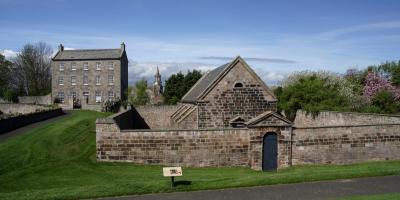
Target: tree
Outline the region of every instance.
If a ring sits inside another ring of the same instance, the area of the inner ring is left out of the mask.
[[[400,90],[392,85],[390,81],[389,81],[385,78],[382,77],[377,73],[371,70],[366,77],[366,81],[365,85],[363,89],[363,94],[368,100],[372,100],[378,93],[382,91],[386,91],[391,92],[395,100],[400,100]]]
[[[13,61],[13,65],[11,71],[10,80],[12,89],[19,95],[28,95],[30,96],[45,95],[51,92],[51,74],[50,70],[51,66],[51,56],[53,51],[51,47],[45,43],[41,42],[33,44],[26,44],[21,51]]]
[[[352,98],[356,98],[352,91],[351,87],[347,86],[351,83],[345,81],[344,79],[332,74],[324,72],[309,72],[298,72],[288,77],[284,82],[281,88],[278,87],[275,91],[278,99],[278,109],[283,111],[288,119],[293,120],[295,119],[296,113],[300,109],[305,111],[314,115],[318,114],[321,110],[328,110],[343,111],[352,110]]]
[[[4,97],[6,92],[9,88],[9,83],[10,69],[12,64],[10,61],[6,60],[4,56],[1,53],[0,55],[0,97]]]
[[[194,71],[190,71],[185,75],[184,75],[180,72],[177,73],[172,75],[166,80],[165,87],[163,95],[164,95],[164,103],[167,104],[176,104],[190,89],[201,77],[201,72],[197,70],[192,70]]]
[[[136,82],[134,87],[128,87],[128,103],[132,106],[143,105],[147,105],[145,104],[149,103],[149,97],[146,91],[148,86],[146,80],[143,79]]]
[[[370,110],[373,111],[381,113],[386,113],[390,114],[397,113],[400,111],[400,103],[394,99],[393,93],[384,90],[379,92],[373,97],[371,106],[376,109],[374,109]]]

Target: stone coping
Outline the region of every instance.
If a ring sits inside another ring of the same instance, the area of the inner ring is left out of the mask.
[[[400,123],[384,123],[382,124],[370,124],[352,125],[339,125],[321,126],[293,126],[294,129],[311,129],[328,128],[341,128],[356,127],[360,127],[377,126],[381,126],[396,125],[400,125]]]
[[[400,119],[400,114],[388,114],[372,113],[366,113],[352,112],[348,112],[332,111],[325,110],[318,112],[320,113],[325,112],[341,114],[347,114],[364,115],[380,116],[391,117],[399,117]],[[306,113],[306,111],[300,110],[298,111]],[[318,114],[317,115],[318,117]]]

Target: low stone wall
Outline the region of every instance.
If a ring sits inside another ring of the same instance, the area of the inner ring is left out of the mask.
[[[294,165],[303,164],[322,164],[329,163],[342,164],[362,162],[374,160],[389,160],[400,159],[400,116],[354,113],[322,112],[315,118],[302,112],[298,112],[293,133],[292,161]]]
[[[214,166],[246,166],[258,170],[262,169],[263,138],[265,134],[272,132],[276,133],[278,137],[278,168],[286,167],[290,165],[291,151],[291,129],[283,127],[255,128],[236,128],[216,129],[174,130],[126,129],[136,125],[129,124],[126,118],[136,117],[136,110],[129,110],[114,115],[107,118],[99,118],[96,122],[96,134],[97,156],[97,161],[108,161],[131,162],[146,164],[156,164],[172,166],[193,166],[197,167]]]
[[[135,108],[139,114],[145,121],[151,129],[170,129],[172,126],[171,121],[171,117],[178,107],[178,106],[174,105],[170,106],[162,106],[151,105],[147,106],[141,106],[135,107]]]
[[[34,113],[40,111],[52,109],[50,107],[42,106],[41,105],[25,104],[17,103],[19,104],[10,103],[6,103],[8,104],[0,104],[0,111],[1,111],[6,114],[21,114]]]
[[[112,161],[167,165],[192,166],[200,167],[205,166],[246,166],[256,170],[262,170],[263,154],[263,139],[266,134],[273,132],[277,134],[277,157],[278,169],[292,165],[311,164],[324,164],[329,163],[344,164],[377,160],[389,160],[400,159],[400,116],[379,115],[350,113],[324,112],[314,118],[310,115],[298,113],[295,126],[291,127],[272,126],[268,127],[255,127],[235,129],[231,128],[221,129],[190,129],[170,130],[134,129],[140,122],[140,113],[133,110],[116,114],[108,118],[101,118],[96,121],[97,160],[102,161]],[[135,118],[136,125],[125,118]],[[146,119],[142,118],[142,122],[146,123]]]
[[[56,108],[58,109],[55,109],[43,111],[21,115],[0,120],[0,134],[2,134],[10,131],[27,125],[33,123],[44,120],[64,114],[64,113],[61,108]]]
[[[52,103],[51,93],[47,95],[43,96],[19,96],[18,99],[19,103],[28,104],[32,104],[47,105],[51,105]]]

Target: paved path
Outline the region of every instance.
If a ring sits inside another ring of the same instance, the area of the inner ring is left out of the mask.
[[[27,131],[40,126],[44,124],[53,122],[54,121],[59,119],[64,118],[69,115],[68,111],[63,111],[67,114],[65,114],[51,118],[38,122],[27,125],[17,129],[11,131],[6,133],[0,134],[0,142],[2,142],[9,138],[22,134],[26,133]]]
[[[205,191],[189,192],[183,192],[159,194],[125,197],[107,198],[103,198],[100,200],[202,200],[204,199],[211,200],[265,200],[269,199],[284,200],[290,199],[303,200],[330,199],[340,197],[360,195],[367,195],[400,192],[400,176],[387,176],[385,177],[380,177],[327,181],[304,183],[282,185],[266,186],[255,187]]]

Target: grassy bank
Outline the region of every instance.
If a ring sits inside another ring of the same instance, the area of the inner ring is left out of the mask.
[[[0,199],[72,199],[119,195],[126,195],[165,192],[171,192],[168,178],[162,177],[162,166],[147,166],[124,163],[97,163],[95,155],[95,119],[107,114],[88,111],[75,111],[70,116],[34,129],[25,134],[0,143]],[[177,179],[191,181],[192,185],[180,185],[173,191],[184,191],[275,184],[360,177],[390,175],[400,175],[400,161],[388,161],[336,166],[331,165],[309,166],[298,166],[276,172],[270,172],[266,173],[254,171],[247,168],[184,168],[184,176]]]

